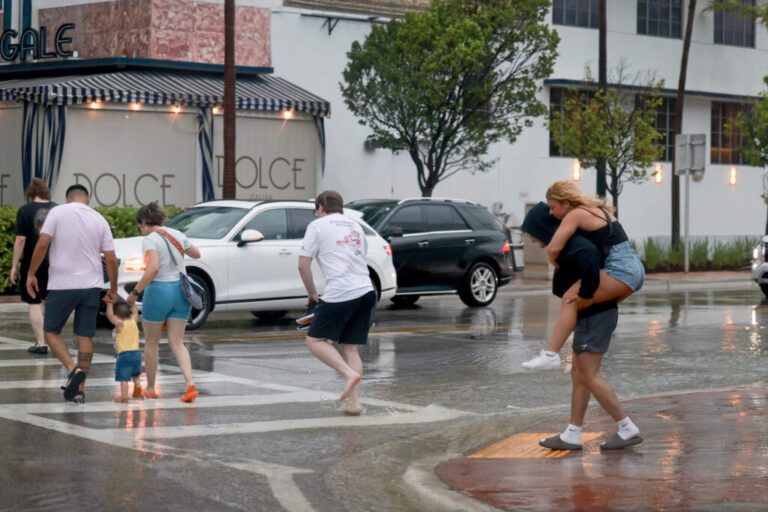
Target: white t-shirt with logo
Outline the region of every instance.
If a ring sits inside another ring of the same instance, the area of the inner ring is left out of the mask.
[[[317,219],[308,225],[299,254],[303,256],[316,259],[320,267],[326,282],[326,287],[321,298],[325,302],[342,302],[360,297],[373,289],[365,258],[367,253],[367,241],[362,228],[358,223],[338,213],[333,213]]]

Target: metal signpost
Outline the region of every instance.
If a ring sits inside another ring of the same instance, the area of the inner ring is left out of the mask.
[[[698,180],[702,179],[705,169],[705,160],[706,138],[706,134],[678,134],[675,139],[675,175],[680,176],[685,175],[686,179],[684,202],[684,272],[689,273],[689,230],[690,188],[692,176]]]

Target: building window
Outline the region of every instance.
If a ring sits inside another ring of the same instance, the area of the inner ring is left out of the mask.
[[[681,38],[682,16],[682,0],[638,0],[637,5],[637,30],[638,34],[675,38]]]
[[[659,141],[663,148],[663,150],[660,161],[672,162],[672,153],[674,146],[674,138],[675,140],[674,130],[676,103],[676,98],[663,97],[661,103],[657,108],[657,114],[654,125],[655,130],[663,136]]]
[[[553,24],[566,25],[591,28],[599,28],[599,0],[554,0],[553,5]]]
[[[746,112],[747,105],[736,103],[712,102],[711,119],[711,164],[742,164],[742,159],[739,149],[742,144],[742,139],[735,126],[736,117],[739,112]]]
[[[755,22],[754,18],[737,13],[727,13],[723,11],[715,11],[715,24],[714,43],[719,44],[747,47],[755,47]],[[754,0],[735,0],[736,2],[752,8],[755,4]]]
[[[561,87],[550,87],[550,122],[554,112],[558,112],[563,115],[566,100],[574,94],[578,94],[584,98],[585,103],[594,97],[594,91],[575,91],[572,89]],[[566,157],[574,155],[563,154],[561,150],[557,145],[555,141],[551,125],[550,124],[549,139],[549,156],[562,156]]]

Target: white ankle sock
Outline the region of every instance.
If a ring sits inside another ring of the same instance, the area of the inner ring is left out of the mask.
[[[558,356],[558,353],[546,350],[542,351],[543,354],[549,357],[554,357]]]
[[[562,434],[560,434],[560,438],[564,441],[571,444],[582,445],[581,437],[582,427],[569,424],[568,426]]]
[[[639,430],[635,424],[631,420],[628,416],[623,419],[617,422],[618,428],[619,428],[618,433],[621,438],[625,440],[635,436],[639,434]]]

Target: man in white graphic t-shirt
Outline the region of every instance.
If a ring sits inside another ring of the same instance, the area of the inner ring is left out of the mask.
[[[309,297],[309,303],[318,302],[306,339],[307,346],[314,356],[337,371],[345,380],[345,387],[339,399],[344,402],[343,409],[347,414],[358,415],[362,412],[359,400],[360,382],[363,369],[357,345],[366,344],[373,313],[377,299],[366,264],[367,242],[362,227],[355,221],[343,216],[343,199],[336,191],[324,191],[315,200],[317,219],[308,225],[300,251],[298,268]],[[311,263],[315,257],[327,282],[322,298],[318,296],[312,274]],[[338,342],[340,352],[326,342],[330,340]]]

